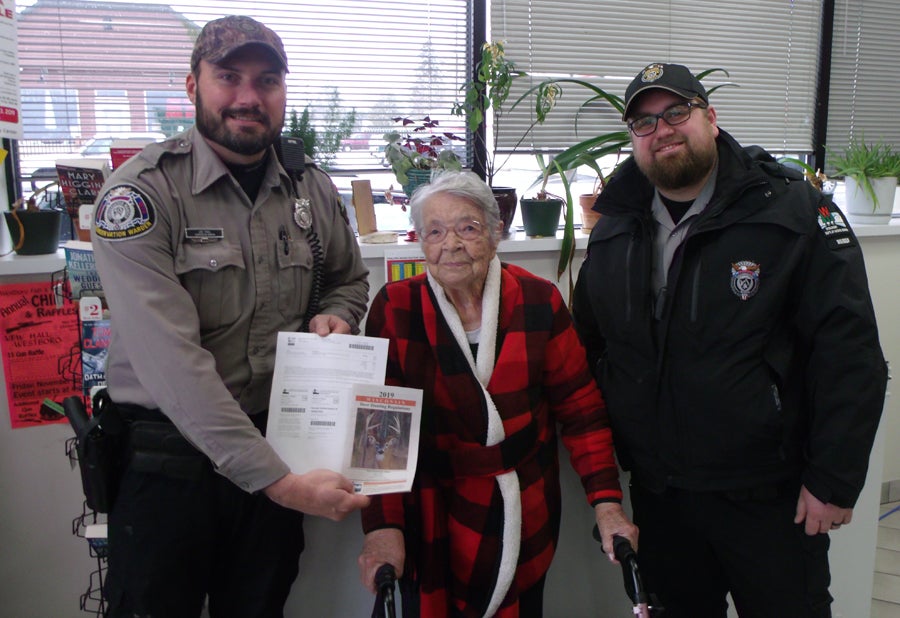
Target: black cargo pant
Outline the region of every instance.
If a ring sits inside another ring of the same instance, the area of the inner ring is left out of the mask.
[[[276,505],[262,494],[248,494],[214,471],[208,459],[195,450],[159,412],[122,405],[117,406],[128,424],[125,469],[117,498],[109,515],[109,569],[104,588],[110,618],[197,618],[207,597],[211,618],[282,617],[283,607],[298,572],[298,560],[303,547],[302,514]],[[253,419],[264,428],[265,419]]]
[[[726,593],[730,592],[740,618],[825,618],[830,616],[830,575],[828,561],[829,538],[827,534],[806,535],[802,525],[793,524],[800,487],[796,482],[731,492],[697,492],[669,488],[662,494],[651,493],[632,481],[631,496],[635,523],[640,529],[638,560],[646,590],[656,594],[665,610],[664,618],[726,618]]]

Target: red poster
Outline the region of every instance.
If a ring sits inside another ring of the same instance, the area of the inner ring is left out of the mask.
[[[70,395],[81,395],[80,353],[77,308],[76,303],[58,298],[52,289],[49,279],[41,282],[1,285],[0,290],[0,327],[3,336],[0,341],[11,425],[14,429],[39,425],[68,422],[65,417],[50,410],[41,411],[41,404],[46,397],[58,403]]]

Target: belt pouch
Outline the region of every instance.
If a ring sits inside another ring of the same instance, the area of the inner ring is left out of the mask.
[[[171,478],[186,480],[200,480],[208,459],[184,438],[173,424],[165,422],[143,421],[133,421],[130,428],[130,465],[133,470],[144,473],[161,474]]]

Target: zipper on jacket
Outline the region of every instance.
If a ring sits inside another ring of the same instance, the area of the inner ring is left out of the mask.
[[[700,289],[700,276],[702,268],[702,256],[699,256],[695,264],[691,280],[691,298],[690,321],[695,324],[698,321]]]
[[[774,405],[775,403],[775,408],[778,413],[781,413],[782,409],[782,405],[779,390],[777,384],[772,384],[771,387],[772,394]]]
[[[638,230],[635,230],[631,233],[626,253],[625,268],[626,266],[625,287],[625,312],[626,322],[632,322],[632,276],[634,257],[636,249],[637,241],[639,234]]]

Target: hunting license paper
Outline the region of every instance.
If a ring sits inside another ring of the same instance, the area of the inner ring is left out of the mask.
[[[267,440],[295,474],[323,468],[341,473],[353,481],[355,492],[369,495],[410,491],[416,470],[422,405],[422,390],[384,385],[388,339],[335,334],[323,337],[310,333],[279,332],[267,427]]]

